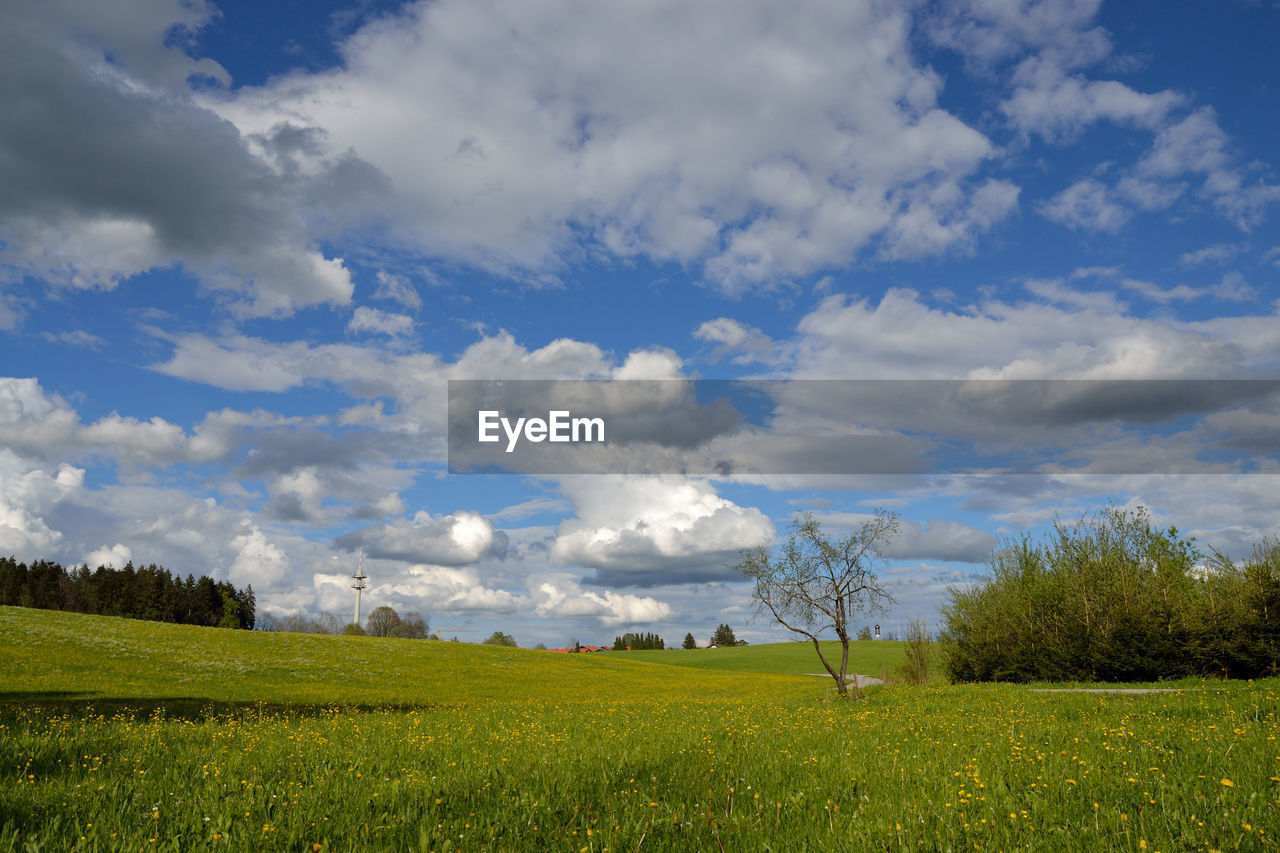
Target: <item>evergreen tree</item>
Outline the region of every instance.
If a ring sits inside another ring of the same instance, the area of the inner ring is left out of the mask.
[[[712,645],[723,646],[731,646],[736,645],[736,638],[732,628],[729,625],[721,623],[717,628],[711,637],[710,642]]]

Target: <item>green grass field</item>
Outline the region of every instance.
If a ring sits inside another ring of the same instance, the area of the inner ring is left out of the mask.
[[[707,649],[622,652],[619,656],[626,660],[650,662],[713,671],[748,672],[797,675],[826,673],[809,642],[791,642],[764,645]],[[849,672],[880,677],[882,673],[892,674],[901,664],[904,656],[903,643],[894,641],[861,641],[851,643]],[[840,656],[839,642],[831,641],[822,644],[824,654],[834,667],[838,667]],[[940,660],[935,673],[941,678]]]
[[[1280,829],[1280,686],[1275,682],[1193,684],[1176,693],[1135,696],[1034,692],[1012,685],[884,687],[848,703],[829,699],[828,681],[793,673],[811,671],[793,644],[710,651],[567,655],[464,644],[237,632],[0,607],[0,850],[752,850],[862,850],[888,847],[933,850],[1270,850]],[[856,670],[875,673],[887,663],[860,650]],[[722,650],[723,670],[704,664]]]

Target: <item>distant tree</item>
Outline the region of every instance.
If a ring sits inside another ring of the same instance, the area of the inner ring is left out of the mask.
[[[393,608],[384,605],[376,608],[370,613],[367,619],[365,629],[369,636],[380,637],[386,637],[393,636],[393,633],[400,624],[401,620],[398,614]]]
[[[391,636],[408,639],[425,639],[428,633],[428,626],[422,615],[416,612],[411,612],[404,617],[399,624],[392,629]]]
[[[628,650],[658,650],[666,648],[663,639],[656,634],[651,632],[639,634],[629,632],[625,634],[615,638],[613,649],[617,651]]]
[[[483,644],[510,647],[517,647],[517,642],[512,636],[500,631],[494,631],[488,638],[483,641]]]
[[[349,623],[342,630],[342,634],[348,636],[365,636],[366,634],[365,630],[357,623]]]
[[[218,623],[218,627],[227,628],[240,628],[240,606],[232,591],[224,589],[219,591],[222,598],[222,614]]]
[[[743,551],[737,569],[754,584],[753,597],[760,612],[767,612],[783,627],[810,640],[825,669],[836,682],[839,697],[848,696],[847,671],[852,618],[860,612],[877,612],[893,600],[873,571],[877,562],[883,559],[883,551],[901,529],[896,513],[878,509],[873,516],[844,538],[833,541],[825,535],[812,513],[800,513],[792,522],[789,537],[775,557],[763,546]],[[832,629],[841,643],[841,656],[838,666],[827,660],[819,641],[821,634]],[[860,697],[855,676],[854,693]]]
[[[282,630],[286,632],[297,633],[319,633],[319,628],[316,622],[307,614],[300,611],[299,612],[289,613],[281,619]]]
[[[345,633],[346,625],[338,615],[327,611],[320,614],[316,619],[314,623],[314,629],[316,633],[333,634],[335,635]]]
[[[686,634],[686,635],[681,646],[685,649],[697,649],[697,644],[696,640],[691,632]]]
[[[251,584],[246,586],[240,600],[241,604],[242,627],[250,630],[254,629],[257,620],[256,607],[256,596]]]
[[[547,650],[547,646],[541,642],[537,642],[533,648],[537,650]]]
[[[271,632],[280,630],[276,617],[268,611],[265,611],[256,615],[254,629],[261,631]]]
[[[873,639],[871,629],[869,626],[864,626],[858,630],[856,639],[860,641],[869,641]]]
[[[729,625],[721,623],[717,628],[711,637],[710,642],[712,645],[725,646],[732,646],[736,644],[736,637],[732,628]]]

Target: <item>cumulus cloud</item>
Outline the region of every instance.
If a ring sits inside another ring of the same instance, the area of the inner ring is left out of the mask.
[[[213,61],[192,59],[181,49],[214,11],[208,3],[150,0],[141,4],[109,0],[97,4],[57,0],[46,3],[21,3],[9,9],[0,36],[0,98],[12,106],[0,131],[0,228],[5,236],[0,262],[63,287],[109,289],[143,271],[181,264],[207,289],[230,294],[238,314],[256,316],[288,313],[300,305],[348,303],[354,286],[342,259],[324,256],[303,212],[321,203],[332,220],[342,198],[372,197],[381,185],[377,172],[347,153],[315,159],[306,171],[291,168],[307,143],[288,123],[270,128],[251,141],[221,117],[195,103],[187,82],[192,77],[226,84],[227,73]]]
[[[416,565],[405,568],[387,564],[379,565],[366,563],[365,569],[370,578],[364,599],[407,611],[429,611],[437,615],[500,614],[511,613],[528,606],[529,598],[526,594],[488,586],[474,568]],[[313,579],[318,601],[323,607],[344,609],[351,604],[351,581],[349,573],[317,573]]]
[[[1000,107],[1014,128],[1027,133],[1037,133],[1053,142],[1069,141],[1080,135],[1088,126],[1102,120],[1130,124],[1150,131],[1158,128],[1173,109],[1185,101],[1185,97],[1175,92],[1142,93],[1114,80],[1089,80],[1081,74],[1067,75],[1057,63],[1035,57],[1021,64],[1014,75],[1014,90]]]
[[[1239,165],[1228,138],[1218,124],[1213,108],[1200,107],[1185,115],[1155,122],[1158,129],[1148,150],[1133,166],[1117,170],[1118,179],[1109,184],[1096,177],[1083,178],[1037,206],[1041,215],[1072,228],[1110,232],[1118,231],[1136,212],[1166,210],[1182,199],[1200,199],[1241,230],[1248,231],[1262,221],[1268,207],[1280,200],[1280,186],[1250,176],[1251,169]],[[1203,257],[1222,257],[1221,252]]]
[[[889,290],[878,303],[845,295],[830,296],[799,322],[797,339],[787,346],[790,375],[802,378],[989,378],[993,379],[1218,378],[1256,376],[1277,366],[1280,329],[1273,316],[1226,317],[1196,321],[1145,319],[1101,305],[1053,305],[1034,300],[1011,302],[993,299],[957,311],[931,306],[911,290]]]
[[[560,488],[574,505],[576,517],[560,523],[550,554],[553,564],[576,565],[597,570],[590,582],[606,586],[651,585],[662,583],[731,578],[739,549],[772,542],[774,532],[771,522],[756,508],[739,506],[719,496],[707,482],[664,477],[632,478],[601,476],[563,479]]]
[[[349,551],[362,549],[372,557],[446,566],[462,566],[474,563],[485,557],[503,555],[507,546],[506,534],[495,529],[491,520],[474,512],[461,511],[445,516],[434,517],[425,511],[419,511],[413,518],[360,529],[339,537],[335,543],[336,547]]]
[[[1095,62],[1106,56],[1112,49],[1110,36],[1094,22],[1102,0],[946,0],[930,11],[924,22],[924,30],[933,42],[957,51],[979,68],[988,69],[998,63],[1021,55],[1027,51],[1038,51],[1052,57],[1064,67],[1075,67]]]
[[[122,568],[132,560],[132,551],[128,546],[118,543],[109,547],[105,545],[89,553],[84,560],[85,564],[91,568],[102,566],[114,567],[118,569]]]
[[[670,605],[653,597],[618,593],[611,590],[600,592],[583,590],[575,585],[563,590],[552,583],[544,583],[538,588],[536,612],[539,616],[559,618],[572,617],[593,617],[604,627],[648,625],[668,619],[673,614]]]
[[[79,457],[88,454],[102,454],[121,464],[134,466],[163,465],[176,461],[209,461],[228,449],[213,428],[189,434],[181,427],[157,417],[141,420],[113,412],[90,424],[83,424],[74,409],[58,395],[46,393],[35,378],[0,377],[0,441],[14,450],[39,458]]]
[[[83,488],[85,470],[63,464],[54,475],[23,460],[8,449],[0,448],[0,552],[23,559],[43,558],[60,551],[63,541],[63,533],[50,524],[47,517],[59,504]]]
[[[284,551],[268,539],[256,525],[249,525],[249,529],[232,540],[230,544],[235,554],[228,573],[231,580],[241,586],[256,584],[260,590],[273,588],[290,570]]]
[[[1090,74],[1098,64],[1124,65],[1127,57],[1114,58],[1111,37],[1096,21],[1100,0],[947,0],[924,12],[921,27],[933,43],[960,52],[971,72],[986,80],[998,72],[1007,82],[1007,93],[999,107],[1010,128],[1025,138],[1033,134],[1056,146],[1074,141],[1093,125],[1104,121],[1152,133],[1151,145],[1134,164],[1116,167],[1112,183],[1102,181],[1100,172],[1115,164],[1097,163],[1095,174],[1080,179],[1036,205],[1041,215],[1072,228],[1115,233],[1137,212],[1166,210],[1183,199],[1200,199],[1244,231],[1258,225],[1269,206],[1280,200],[1280,188],[1257,176],[1258,168],[1241,166],[1211,107],[1196,106],[1188,94],[1171,90],[1143,92],[1117,80],[1097,79]]]
[[[937,105],[942,79],[913,60],[908,8],[807,0],[783,17],[767,2],[604,6],[575,0],[533,5],[512,0],[413,3],[364,27],[343,43],[344,67],[315,74],[295,71],[261,88],[206,102],[250,136],[288,120],[323,130],[325,152],[353,151],[392,180],[391,239],[438,256],[504,271],[554,271],[575,257],[574,240],[582,233],[611,255],[701,265],[707,277],[727,290],[775,286],[777,280],[847,263],[869,248],[891,257],[919,256],[965,245],[1014,208],[1016,187],[980,174],[995,152],[987,138]]]

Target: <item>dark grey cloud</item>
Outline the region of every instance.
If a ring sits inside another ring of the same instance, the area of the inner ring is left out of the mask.
[[[204,287],[241,294],[240,311],[251,314],[289,313],[297,305],[349,302],[352,281],[342,262],[319,253],[307,211],[322,205],[335,228],[344,211],[329,204],[345,198],[348,210],[377,194],[385,183],[373,168],[349,155],[328,162],[315,160],[314,129],[283,126],[256,140],[246,139],[234,125],[199,105],[188,85],[189,77],[226,81],[226,74],[215,62],[192,59],[180,50],[181,35],[203,24],[209,7],[170,0],[38,3],[19,0],[0,10],[0,99],[6,106],[0,129],[0,262],[68,287],[108,287],[148,269],[180,264],[199,278]],[[311,157],[309,178],[296,166],[300,157]]]
[[[469,566],[487,557],[499,557],[506,553],[508,538],[506,533],[495,529],[491,521],[473,512],[458,512],[447,516],[433,517],[425,512],[419,512],[412,518],[361,528],[338,537],[334,543],[336,548],[347,551],[363,550],[369,557],[445,566]]]
[[[922,525],[913,523],[904,524],[902,534],[884,550],[884,556],[893,559],[909,560],[913,559],[976,563],[985,562],[991,555],[997,539],[989,533],[958,522],[935,520]]]

